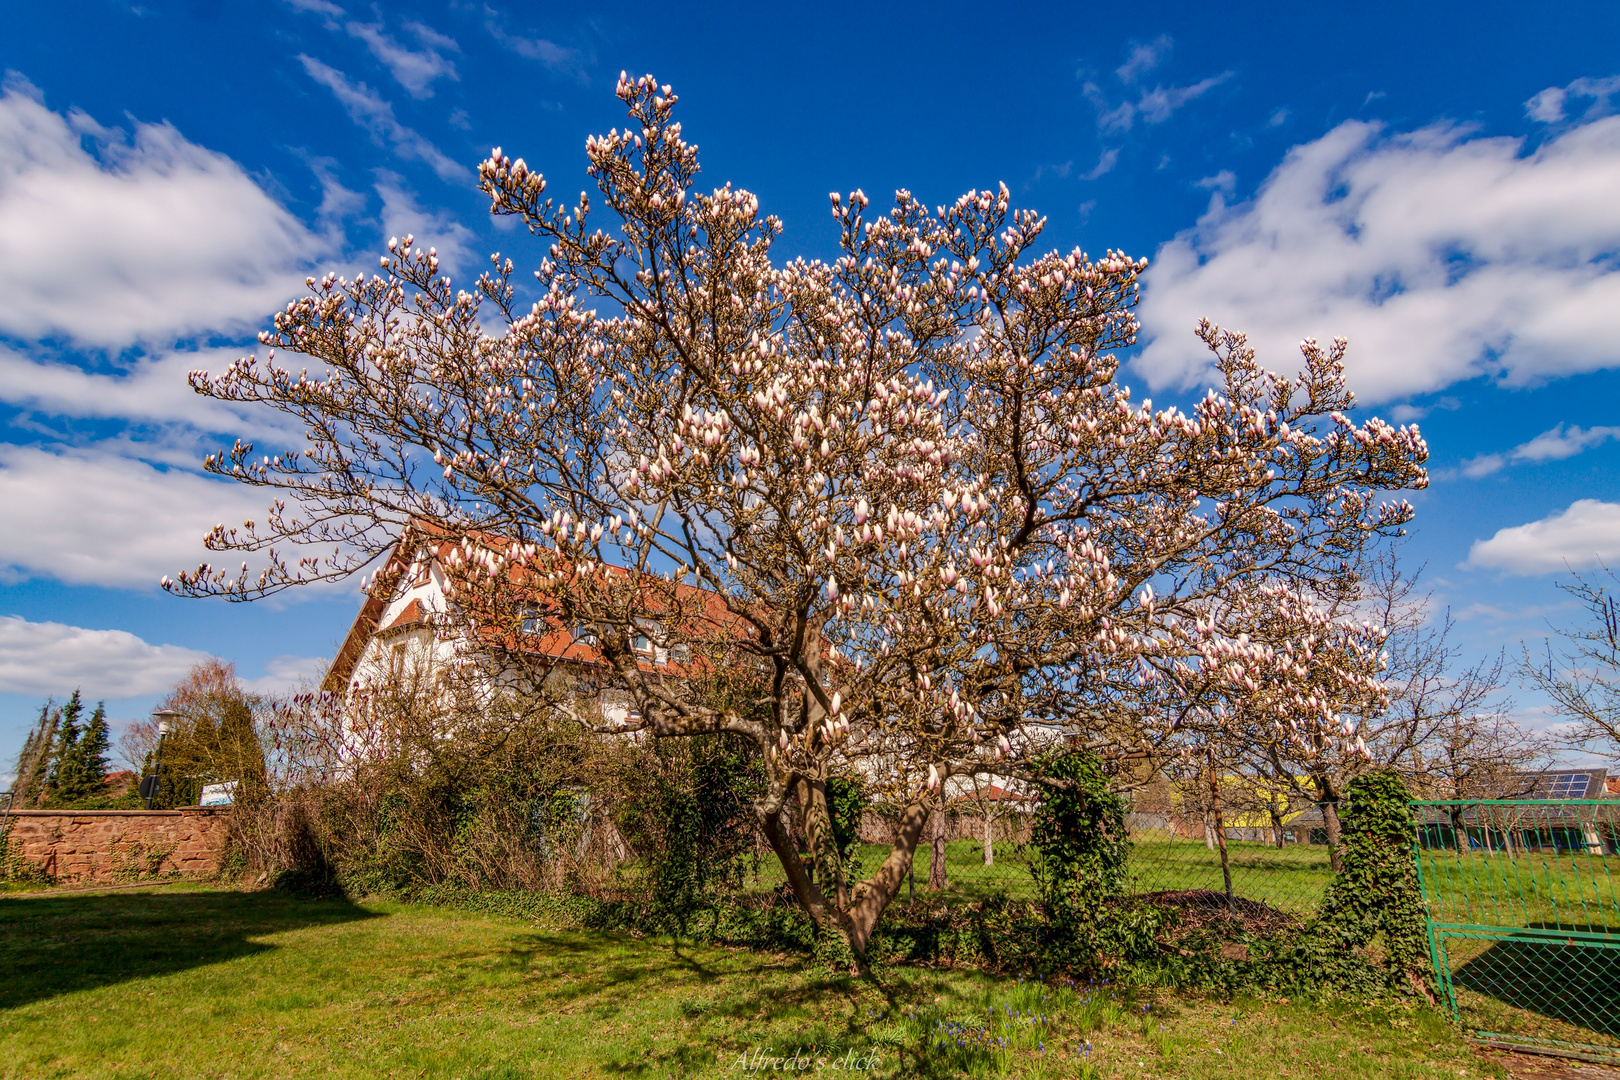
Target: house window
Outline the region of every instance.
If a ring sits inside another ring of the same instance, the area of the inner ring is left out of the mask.
[[[571,629],[570,634],[571,640],[587,646],[596,646],[598,639],[596,629],[592,624],[580,624]]]
[[[543,633],[545,629],[545,621],[538,604],[526,602],[519,605],[520,621],[520,629],[523,634],[530,635],[537,635]]]
[[[389,659],[389,668],[391,677],[396,681],[400,680],[403,676],[405,671],[406,649],[405,643],[399,643],[392,646]]]
[[[669,653],[663,646],[665,635],[662,625],[654,620],[637,619],[638,632],[632,637],[632,643],[636,652],[656,663],[668,663]]]

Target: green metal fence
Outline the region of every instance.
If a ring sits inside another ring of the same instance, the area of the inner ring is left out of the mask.
[[[1620,800],[1484,800],[1420,801],[1412,803],[1419,875],[1428,911],[1431,952],[1447,1007],[1472,1039],[1489,1044],[1601,1061],[1620,1061],[1620,891],[1612,872],[1620,867]]]

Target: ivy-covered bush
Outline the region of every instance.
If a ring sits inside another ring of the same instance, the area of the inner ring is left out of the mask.
[[[1153,906],[1130,902],[1125,897],[1130,844],[1124,800],[1110,789],[1108,776],[1094,756],[1070,751],[1048,761],[1046,774],[1066,784],[1047,789],[1033,818],[1031,867],[1039,892],[1044,923],[1037,935],[1038,953],[1025,961],[1044,971],[1072,971],[1085,973],[1151,956],[1167,916]],[[1009,917],[1005,910],[983,912],[980,921],[990,926]],[[998,947],[986,941],[990,952]]]
[[[702,736],[686,740],[655,743],[650,754],[657,763],[650,785],[627,800],[619,817],[619,826],[641,860],[651,915],[671,930],[685,936],[695,915],[713,910],[725,894],[738,892],[753,848],[751,799],[760,785],[761,775],[756,757],[745,744],[724,736]]]
[[[848,880],[855,880],[864,876],[859,854],[860,832],[863,817],[869,801],[865,791],[856,779],[844,777],[832,777],[827,780],[825,789],[834,844]]]
[[[1125,801],[1109,789],[1109,779],[1096,758],[1080,751],[1059,755],[1048,764],[1047,775],[1070,786],[1046,790],[1033,817],[1032,840],[1036,854],[1032,866],[1043,895],[1049,902],[1079,895],[1103,899],[1115,898],[1124,892],[1126,865],[1132,848],[1126,827]]]
[[[1328,889],[1315,929],[1326,951],[1325,975],[1331,983],[1365,978],[1371,949],[1380,951],[1383,964],[1371,967],[1388,989],[1434,1000],[1433,981],[1421,887],[1418,882],[1408,792],[1398,773],[1380,770],[1357,778],[1346,788],[1351,807],[1343,834],[1342,868]]]

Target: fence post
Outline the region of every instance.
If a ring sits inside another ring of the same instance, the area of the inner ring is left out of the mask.
[[[1225,895],[1229,907],[1235,906],[1230,865],[1221,807],[1220,793],[1217,779],[1216,766],[1212,748],[1207,748],[1214,829],[1219,847]]]

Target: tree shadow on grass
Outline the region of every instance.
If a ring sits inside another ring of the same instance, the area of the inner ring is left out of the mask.
[[[269,934],[377,917],[344,898],[302,899],[275,892],[140,892],[70,895],[14,895],[0,900],[0,1011],[71,992],[107,986],[132,979],[178,972],[276,948],[253,939]]]
[[[1578,1042],[1583,1031],[1605,1037],[1611,1043],[1620,1038],[1620,948],[1573,939],[1527,937],[1493,942],[1457,968],[1452,975],[1454,984],[1512,1008],[1572,1026]],[[1558,930],[1554,925],[1541,923],[1534,928]]]
[[[834,1062],[875,1051],[885,1064],[880,1073],[930,1078],[960,1075],[951,1054],[935,1060],[917,1056],[916,1040],[896,1038],[896,1019],[910,1002],[943,1012],[978,1008],[983,984],[970,980],[947,986],[900,968],[863,980],[832,973],[806,957],[741,950],[673,949],[668,942],[602,934],[590,938],[542,931],[517,935],[496,961],[534,974],[541,1009],[583,1013],[607,1031],[651,997],[670,997],[675,1015],[659,1029],[663,1037],[635,1049],[611,1050],[599,1067],[605,1073],[630,1077],[680,1075],[727,1071],[741,1058],[805,1055],[801,1060]],[[772,1067],[756,1063],[743,1070]]]

